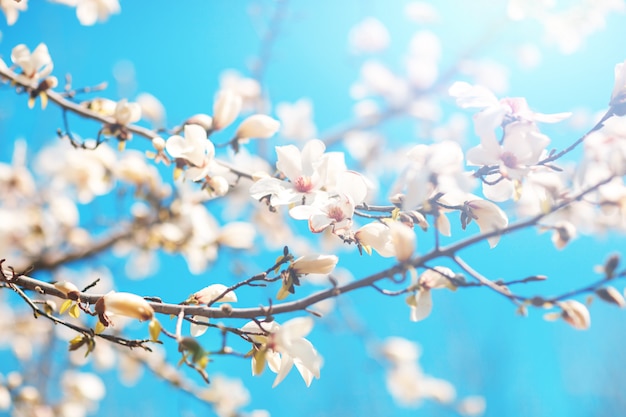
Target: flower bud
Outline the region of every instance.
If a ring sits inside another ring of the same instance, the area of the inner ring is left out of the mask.
[[[216,302],[237,302],[237,297],[234,291],[230,291],[220,298],[216,300],[217,297],[224,293],[227,289],[226,285],[220,284],[212,284],[193,294],[191,298],[197,303],[202,304],[207,304],[213,301]]]
[[[382,257],[391,257],[395,255],[395,250],[391,238],[389,227],[384,224],[379,222],[371,223],[362,226],[355,234],[355,238],[360,245],[370,254],[372,248],[378,252]]]
[[[333,271],[338,261],[338,257],[334,255],[306,255],[297,259],[292,263],[291,268],[296,274],[328,274]]]
[[[280,129],[280,122],[266,115],[257,114],[248,117],[240,124],[235,134],[237,138],[242,139],[253,138],[266,139],[274,135]]]
[[[192,116],[183,123],[186,124],[195,124],[200,126],[206,130],[208,131],[208,130],[212,129],[214,124],[213,119],[212,117],[206,114],[197,114],[193,116]]]
[[[74,301],[78,299],[80,294],[80,290],[73,283],[64,281],[54,283],[54,287],[61,292],[67,296],[67,298]]]
[[[139,121],[141,117],[141,107],[136,103],[129,103],[126,99],[122,99],[116,105],[114,117],[117,123],[123,125],[127,125]]]
[[[607,286],[609,287],[600,288],[595,291],[599,298],[605,301],[616,305],[621,308],[624,308],[626,305],[626,301],[620,292],[615,288],[611,286]]]
[[[228,181],[224,177],[220,176],[213,176],[206,184],[212,189],[212,195],[219,196],[225,196],[228,192],[230,187]]]
[[[164,151],[166,143],[164,139],[160,137],[154,137],[152,140],[152,144],[155,150],[159,152]]]
[[[154,315],[154,311],[151,305],[143,298],[135,294],[120,292],[110,292],[102,297],[105,312],[124,316],[137,319],[143,321],[151,319]],[[95,309],[99,313],[98,308]]]
[[[232,123],[239,114],[242,106],[242,97],[230,90],[221,90],[218,94],[213,107],[213,115],[212,128],[215,130],[219,130],[223,129]]]
[[[569,324],[576,329],[581,330],[587,330],[590,326],[590,315],[588,310],[586,306],[578,301],[572,300],[568,300],[563,302],[559,303],[559,305],[562,309],[561,317]]]

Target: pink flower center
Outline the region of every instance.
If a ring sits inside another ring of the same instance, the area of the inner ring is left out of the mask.
[[[345,219],[345,215],[341,208],[336,206],[333,206],[328,209],[327,216],[332,219],[333,219],[338,222],[340,222],[344,220]]]
[[[294,181],[294,185],[297,191],[302,193],[306,193],[310,192],[313,188],[313,184],[310,177],[304,176],[300,176]]]
[[[509,152],[505,152],[501,155],[501,159],[505,166],[509,168],[515,168],[518,166],[518,162],[517,157],[513,154]]]

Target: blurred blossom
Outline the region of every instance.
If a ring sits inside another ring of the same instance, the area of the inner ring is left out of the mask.
[[[517,48],[517,57],[518,61],[523,68],[528,69],[532,69],[537,68],[541,64],[542,58],[542,53],[539,47],[534,44],[530,43],[524,43]]]
[[[0,9],[5,15],[7,21],[7,25],[11,26],[17,21],[20,11],[27,11],[28,0],[14,1],[16,0],[0,0]]]
[[[384,342],[381,348],[381,352],[387,360],[388,359],[394,366],[400,366],[404,364],[417,361],[421,354],[421,350],[418,344],[402,337],[388,337]]]
[[[415,23],[422,24],[436,23],[441,19],[438,12],[434,6],[424,1],[411,1],[405,5],[404,12],[405,16],[411,21]]]
[[[205,400],[213,404],[216,414],[220,417],[229,417],[240,414],[240,409],[249,403],[250,399],[250,395],[240,379],[232,379],[219,375],[211,377],[211,383],[209,387],[200,392],[200,397]]]
[[[240,112],[242,105],[242,98],[237,92],[227,89],[223,89],[218,92],[214,101],[213,109],[212,124],[211,128],[215,130],[220,130],[227,127],[236,119]]]
[[[51,188],[59,190],[74,189],[80,203],[89,203],[94,197],[108,193],[113,185],[113,179],[111,173],[117,159],[115,152],[106,144],[102,144],[95,149],[86,150],[73,148],[66,142],[60,142],[56,145],[45,148],[37,155],[36,166],[39,171],[52,179]]]
[[[108,19],[110,15],[120,13],[121,9],[118,0],[52,0],[53,2],[64,4],[71,7],[76,7],[76,14],[80,23],[85,26],[91,26],[98,22],[104,22]]]
[[[438,63],[441,57],[442,51],[442,47],[439,38],[433,32],[426,30],[415,32],[410,42],[409,49],[409,54],[407,58],[407,75],[413,86],[419,89],[426,89],[432,86],[436,81],[438,77]]]
[[[308,335],[313,327],[313,320],[309,317],[299,317],[288,320],[281,325],[274,321],[263,325],[261,330],[257,322],[249,322],[240,329],[250,334],[251,339],[263,347],[252,358],[253,376],[264,368],[264,363],[258,363],[266,361],[270,369],[277,374],[272,387],[276,387],[286,376],[295,365],[308,387],[314,377],[319,379],[322,362],[322,358],[314,347],[304,336]]]
[[[322,141],[312,140],[307,142],[301,150],[294,145],[276,146],[277,158],[276,167],[290,180],[288,182],[273,178],[263,178],[254,183],[250,189],[251,196],[258,200],[266,196],[270,196],[270,204],[274,206],[285,205],[298,202],[312,201],[319,197],[324,199],[325,195],[320,189],[324,186],[329,155],[324,153],[326,147]]]
[[[165,109],[163,105],[156,97],[151,94],[147,93],[142,93],[137,96],[136,101],[141,108],[141,113],[144,118],[151,122],[151,123],[155,128],[159,128],[165,126]]]
[[[317,130],[313,120],[313,103],[308,99],[304,98],[292,103],[283,102],[278,104],[276,108],[276,112],[281,124],[280,135],[286,138],[297,140],[307,140],[312,139],[316,136]]]
[[[373,17],[368,17],[361,21],[350,30],[349,35],[349,43],[351,51],[356,54],[369,53],[375,53],[380,52],[386,49],[390,42],[390,37],[387,29],[381,21]]]
[[[484,397],[478,396],[471,396],[463,398],[457,405],[457,409],[460,414],[464,416],[479,416],[483,414],[486,410],[486,402]]]
[[[19,67],[22,71],[18,78],[21,82],[29,84],[33,82],[37,82],[46,77],[53,71],[53,63],[48,51],[48,47],[44,43],[40,43],[32,52],[25,44],[19,44],[13,48],[11,54],[11,59],[13,63]]]
[[[241,111],[251,111],[256,109],[261,103],[261,87],[257,80],[243,76],[239,72],[232,70],[226,70],[220,74],[220,90],[229,90],[240,97],[242,101],[241,106]]]
[[[362,99],[369,96],[382,96],[387,100],[394,104],[404,103],[409,96],[410,92],[406,81],[392,72],[387,66],[380,62],[375,60],[368,60],[362,64],[360,74],[360,79],[351,89],[351,95],[356,99]]]
[[[509,68],[501,63],[491,60],[465,60],[460,65],[460,72],[474,79],[476,83],[485,87],[498,94],[503,94],[507,92],[509,88]]]
[[[106,393],[106,389],[104,384],[98,376],[92,373],[79,372],[73,371],[66,371],[63,375],[61,383],[66,394],[67,395],[78,400],[94,403],[101,401],[104,397]]]
[[[190,167],[185,174],[193,180],[197,181],[203,178],[210,169],[215,153],[215,146],[207,137],[207,132],[200,126],[193,124],[188,124],[184,126],[184,137],[177,135],[170,136],[166,142],[165,149],[172,157],[182,159],[190,163]]]

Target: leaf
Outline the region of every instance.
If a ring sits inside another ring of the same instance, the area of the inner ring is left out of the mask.
[[[259,375],[263,373],[266,363],[266,356],[267,352],[266,349],[261,349],[255,351],[252,362],[253,366],[253,375]]]
[[[69,315],[74,318],[79,318],[80,314],[80,308],[77,303],[76,303],[72,305],[69,310]]]
[[[280,288],[280,289],[277,294],[277,299],[280,300],[284,300],[290,293],[289,289],[291,288],[284,285]]]
[[[99,321],[97,321],[96,325],[95,330],[94,330],[96,334],[101,334],[106,328],[106,326],[102,323]]]
[[[77,350],[85,344],[87,340],[86,339],[84,335],[77,335],[77,336],[70,340],[68,350],[71,351],[75,351]]]
[[[161,331],[161,326],[159,321],[155,318],[154,318],[150,321],[149,326],[149,332],[151,340],[151,341],[155,342],[158,341]]]
[[[73,302],[71,302],[73,301],[68,299],[63,302],[59,310],[60,314],[64,314],[71,306]]]

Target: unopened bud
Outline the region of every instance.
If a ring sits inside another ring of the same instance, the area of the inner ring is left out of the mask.
[[[154,310],[150,304],[143,298],[135,294],[120,292],[110,292],[102,297],[103,305],[105,313],[111,313],[137,319],[143,321],[153,318],[154,314]],[[96,310],[100,315],[101,311],[98,311],[98,306],[96,306]],[[103,310],[101,306],[99,310]]]
[[[306,255],[297,259],[292,263],[291,268],[296,274],[328,274],[333,271],[338,261],[338,257],[334,255]]]
[[[206,130],[208,130],[207,131],[212,129],[214,124],[213,119],[212,117],[206,114],[196,114],[185,121],[184,124],[195,124],[200,126]]]
[[[238,116],[242,106],[242,97],[230,90],[221,90],[218,94],[213,107],[213,119],[212,128],[215,130],[219,130],[223,129],[232,123]]]
[[[152,140],[152,144],[155,150],[159,152],[164,151],[165,149],[165,145],[166,143],[164,139],[160,137],[154,137]]]
[[[247,117],[241,124],[240,124],[236,132],[235,136],[240,139],[255,138],[262,139],[266,139],[274,135],[280,129],[280,122],[266,115],[258,114]]]
[[[67,298],[74,301],[78,299],[80,294],[80,290],[73,283],[64,281],[54,283],[54,287],[61,292],[67,296]]]
[[[207,182],[207,184],[213,192],[214,196],[225,196],[228,192],[230,187],[228,181],[224,177],[220,176],[213,176]]]

